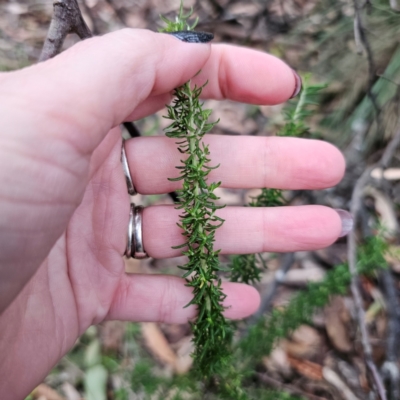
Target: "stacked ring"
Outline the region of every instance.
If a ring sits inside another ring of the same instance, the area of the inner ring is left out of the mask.
[[[127,245],[125,255],[127,258],[144,259],[148,257],[143,245],[142,225],[143,217],[142,219],[143,210],[143,206],[137,206],[133,203],[131,203],[130,208],[130,213],[128,229],[127,238]]]
[[[143,206],[136,206],[133,202],[130,205],[130,212],[127,236],[127,246],[124,254],[127,258],[144,259],[148,257],[143,245],[142,222],[143,210]],[[125,140],[122,141],[121,161],[127,185],[128,192],[130,196],[137,194],[131,176],[125,150]]]

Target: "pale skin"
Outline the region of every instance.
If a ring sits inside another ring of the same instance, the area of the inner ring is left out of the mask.
[[[205,98],[224,99],[267,105],[282,103],[294,93],[295,79],[291,68],[281,61],[267,54],[233,46],[183,43],[171,36],[142,30],[124,30],[80,43],[52,60],[16,72],[0,74],[0,188],[0,398],[9,400],[22,399],[39,383],[89,326],[107,320],[185,322],[195,317],[196,308],[182,308],[191,298],[191,291],[180,278],[160,275],[125,275],[123,258],[129,215],[129,199],[120,161],[121,139],[119,125],[124,121],[138,119],[157,111],[170,101],[172,90],[203,70],[195,79],[198,85],[210,80],[203,93]],[[210,175],[210,179],[223,181],[223,187],[240,188],[274,187],[285,189],[320,189],[333,186],[342,178],[345,166],[343,157],[335,147],[320,141],[286,138],[207,136],[212,158],[222,166]],[[341,219],[336,211],[321,205],[267,209],[228,207],[218,213],[227,221],[216,235],[216,248],[221,248],[223,253],[249,253],[263,251],[290,251],[321,248],[333,243],[342,232]],[[179,186],[166,178],[176,176],[180,156],[173,141],[164,137],[142,137],[126,142],[127,156],[134,183],[140,194],[168,193]],[[182,237],[176,224],[178,212],[171,206],[153,206],[144,210],[144,244],[150,256],[160,258],[179,255],[170,247],[181,243]],[[225,283],[227,317],[236,319],[248,316],[259,306],[259,294],[248,285]]]

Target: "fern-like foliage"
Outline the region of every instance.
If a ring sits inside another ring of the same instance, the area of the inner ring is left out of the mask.
[[[263,269],[259,267],[256,258],[256,254],[246,254],[232,257],[230,265],[230,280],[233,282],[240,282],[248,284],[252,284],[256,282],[260,281]]]
[[[178,150],[185,156],[181,161],[181,165],[176,167],[180,172],[180,176],[169,180],[183,182],[183,187],[178,191],[179,201],[176,208],[182,211],[178,226],[182,229],[185,242],[174,248],[183,248],[182,254],[188,256],[188,263],[178,267],[185,271],[183,276],[187,281],[187,285],[193,289],[193,298],[188,305],[195,305],[198,310],[198,318],[192,323],[193,339],[195,347],[193,355],[196,367],[202,376],[207,378],[226,366],[231,352],[232,327],[225,319],[223,314],[224,310],[222,303],[226,296],[221,289],[221,279],[217,276],[220,269],[218,255],[220,250],[214,250],[215,231],[225,222],[215,214],[217,209],[222,208],[213,202],[219,198],[212,192],[222,183],[207,183],[209,172],[219,166],[209,167],[211,160],[208,146],[202,141],[203,137],[216,124],[207,122],[212,110],[202,108],[202,104],[199,100],[203,87],[191,87],[191,81],[174,90],[174,99],[172,105],[167,106],[168,112],[167,118],[173,122],[165,129],[166,136],[177,139]],[[169,21],[166,30],[170,32],[194,28],[185,22],[191,13],[184,15],[182,4],[176,22]]]
[[[342,295],[346,293],[351,277],[350,273],[346,265],[340,265],[328,273],[326,277],[322,282],[312,283],[309,284],[307,290],[301,292],[294,296],[286,307],[282,309],[274,309],[269,316],[261,319],[250,330],[248,336],[241,342],[241,347],[245,354],[253,356],[257,355],[269,355],[279,339],[287,337],[302,324],[309,323],[315,311],[325,306],[333,295]]]
[[[314,108],[320,104],[317,101],[321,91],[328,86],[325,84],[311,84],[309,74],[303,77],[303,87],[298,100],[289,102],[284,111],[285,117],[285,125],[278,131],[277,136],[303,137],[309,133],[309,128],[306,122],[309,117],[312,116]]]
[[[269,355],[276,344],[280,339],[288,336],[301,325],[310,323],[312,317],[316,311],[326,306],[334,295],[344,295],[348,290],[351,280],[351,274],[347,264],[342,264],[329,271],[324,279],[320,282],[315,282],[309,283],[307,289],[299,293],[292,298],[287,306],[282,309],[276,309],[267,317],[262,318],[251,328],[247,337],[240,343],[240,347],[245,354],[253,358],[257,358],[262,355]],[[381,269],[387,268],[387,263],[384,257],[388,250],[388,246],[383,236],[379,234],[367,239],[363,245],[359,247],[357,268],[360,275],[371,276]]]
[[[174,21],[171,21],[162,15],[160,15],[160,19],[167,25],[159,30],[162,32],[168,32],[187,31],[191,31],[197,26],[198,22],[198,18],[194,19],[196,20],[190,24],[188,21],[193,13],[193,7],[189,12],[185,14],[183,7],[183,1],[181,1],[179,11]]]
[[[378,228],[377,235],[369,237],[365,239],[365,243],[358,252],[358,269],[359,273],[368,276],[373,276],[377,270],[387,267],[387,262],[385,258],[385,254],[387,254],[389,250],[389,245],[387,241],[384,236],[384,231],[382,228]]]

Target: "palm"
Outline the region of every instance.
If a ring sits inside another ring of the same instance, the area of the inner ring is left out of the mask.
[[[54,364],[73,344],[79,335],[92,324],[102,321],[106,316],[119,282],[124,273],[124,264],[121,256],[123,252],[126,226],[127,221],[120,219],[128,214],[129,202],[119,159],[121,146],[120,133],[115,129],[96,151],[105,152],[109,154],[101,165],[92,165],[97,161],[94,153],[91,169],[96,171],[90,178],[81,204],[73,215],[66,231],[59,239],[38,271],[11,306],[0,316],[0,325],[7,327],[2,332],[2,338],[20,336],[18,353],[27,358],[34,357],[40,364],[41,373],[45,374]],[[7,354],[13,358],[0,363],[0,376],[3,368],[18,368],[21,359],[15,358],[15,354],[0,350],[0,354]],[[66,193],[74,188],[65,187]],[[2,344],[7,345],[8,340],[2,340]],[[86,171],[81,171],[83,180]],[[7,326],[1,320],[8,321]],[[33,331],[41,334],[32,335]],[[29,382],[23,382],[29,387]]]
[[[117,286],[124,273],[124,265],[122,257],[126,243],[126,230],[129,213],[129,199],[120,161],[121,146],[120,133],[116,132],[118,136],[114,135],[108,147],[109,155],[90,180],[82,202],[71,220],[66,233],[67,252],[65,258],[67,262],[68,275],[73,296],[76,303],[78,332],[82,333],[89,325],[100,322],[106,317]]]

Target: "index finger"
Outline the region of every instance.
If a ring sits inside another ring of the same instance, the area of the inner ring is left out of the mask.
[[[0,75],[2,87],[1,95],[7,98],[8,115],[17,114],[24,110],[24,115],[29,113],[35,117],[36,126],[43,136],[54,137],[56,131],[59,138],[67,141],[86,154],[94,150],[110,129],[127,120],[132,120],[138,105],[152,98],[164,101],[175,87],[183,84],[201,70],[194,80],[198,85],[210,80],[204,91],[204,96],[220,99],[227,98],[238,101],[262,104],[273,104],[287,100],[295,90],[296,82],[294,73],[284,62],[270,55],[258,51],[232,46],[183,43],[170,35],[135,29],[128,29],[86,40],[51,60],[18,72]]]
[[[280,59],[267,53],[247,48],[223,44],[212,44],[210,56],[205,64],[201,67],[201,72],[192,79],[193,83],[200,86],[207,84],[203,89],[201,97],[204,98],[221,100],[225,99],[252,104],[267,105],[273,105],[281,103],[298,94],[301,88],[301,80],[298,74]],[[136,107],[134,112],[130,114],[128,119],[137,120],[154,113],[163,108],[172,98],[171,92],[166,93],[158,88],[154,88],[149,97]]]
[[[282,103],[298,93],[301,87],[301,82],[296,73],[280,59],[267,53],[247,48],[223,44],[217,44],[211,46],[211,54],[199,75],[194,78],[194,82],[200,86],[208,79],[208,83],[203,90],[202,96],[219,100],[226,99],[253,104],[270,105]]]

